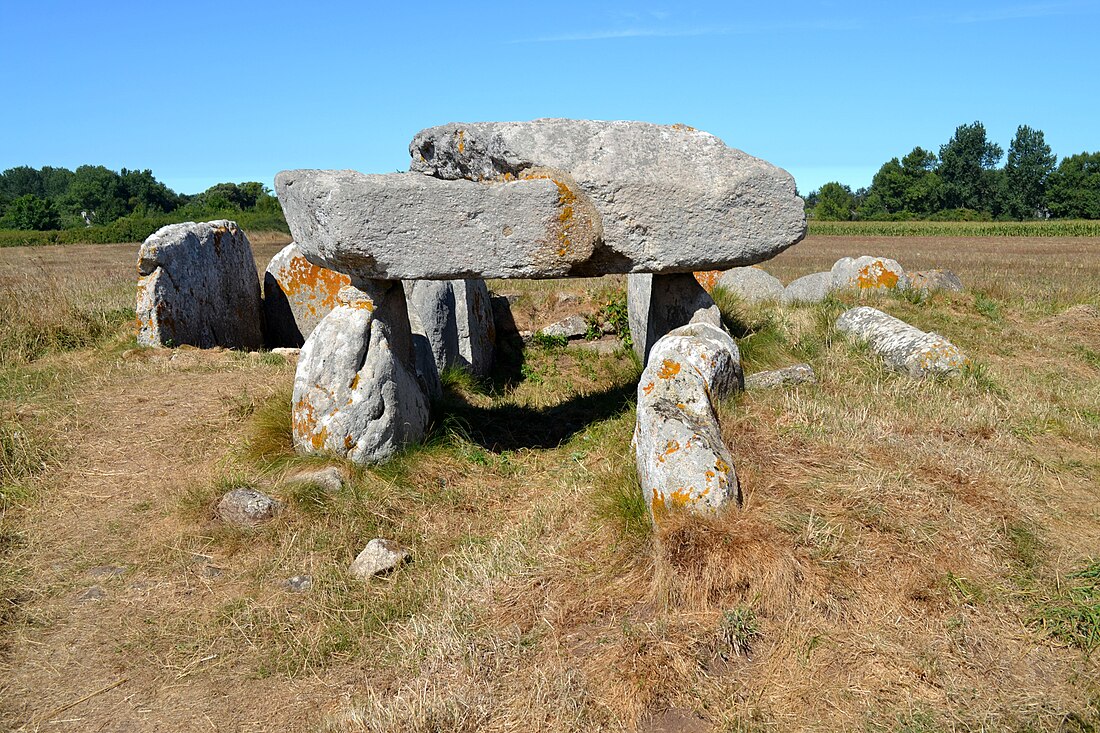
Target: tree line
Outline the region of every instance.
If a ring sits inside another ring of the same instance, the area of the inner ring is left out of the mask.
[[[179,194],[157,180],[150,170],[111,170],[103,166],[83,165],[74,171],[66,168],[20,166],[0,172],[0,230],[47,231],[110,226],[124,230],[123,224],[166,221],[209,220],[247,212],[285,224],[278,201],[269,188],[258,182],[219,183],[196,195]]]
[[[881,166],[870,186],[854,191],[839,182],[830,182],[805,197],[808,215],[819,220],[1018,220],[1047,218],[1100,219],[1100,152],[1075,154],[1058,161],[1045,140],[1043,132],[1021,124],[1011,143],[1003,166],[999,166],[1004,153],[1002,147],[988,139],[984,125],[978,121],[958,126],[952,138],[935,152],[917,147],[900,159],[893,158]]]

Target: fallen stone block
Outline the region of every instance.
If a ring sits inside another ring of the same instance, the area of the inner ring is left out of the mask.
[[[764,301],[778,301],[783,298],[785,289],[780,280],[758,267],[741,267],[732,269],[722,274],[716,285],[735,295],[745,302],[752,303]]]
[[[496,330],[490,295],[483,279],[464,279],[440,281],[421,280],[404,282],[411,326],[414,336],[424,336],[436,373],[440,374],[449,367],[463,368],[478,376],[487,376],[492,370],[496,337]]]
[[[171,346],[190,345],[202,348],[221,347],[252,350],[263,347],[262,310],[259,282],[250,244],[243,231],[232,221],[219,220],[206,223],[190,222],[165,226],[147,238],[140,248],[138,267],[139,276],[137,298],[138,344],[145,346]]]
[[[359,279],[543,278],[577,276],[592,257],[601,238],[600,218],[590,200],[564,177],[556,173],[533,170],[524,173],[525,178],[497,182],[445,181],[413,173],[366,175],[352,171],[300,170],[280,172],[276,177],[276,190],[295,240],[308,260]]]
[[[823,301],[831,290],[832,272],[819,272],[800,277],[794,280],[786,286],[782,300],[786,303],[814,303]]]
[[[838,330],[866,343],[890,368],[916,378],[932,376],[957,374],[970,363],[968,358],[955,346],[937,333],[927,333],[879,310],[864,305],[847,311],[838,318],[835,326]]]
[[[640,274],[627,276],[627,298],[629,327],[635,351],[643,364],[647,363],[651,349],[658,340],[676,328],[691,323],[707,323],[721,329],[721,313],[711,296],[702,288],[692,274],[679,274],[661,275]]]
[[[562,172],[595,206],[601,216],[603,241],[590,262],[572,269],[576,275],[687,272],[750,265],[770,258],[805,237],[804,203],[796,194],[793,178],[785,171],[724,144],[718,137],[683,125],[666,126],[642,122],[542,119],[526,122],[453,123],[420,131],[410,144],[411,169],[440,179],[495,180],[539,168]]]
[[[916,290],[929,291],[939,290],[944,291],[961,292],[965,289],[961,280],[954,272],[947,270],[934,269],[930,270],[912,272],[908,273],[909,281],[909,287]]]
[[[266,339],[268,347],[300,347],[323,317],[335,306],[337,294],[342,286],[351,284],[349,276],[314,265],[305,258],[295,244],[291,243],[277,253],[266,268],[264,279],[264,309],[266,328]]]
[[[799,364],[783,368],[755,373],[745,377],[745,389],[764,389],[803,384],[816,384],[817,380],[813,368],[808,364]]]
[[[388,572],[411,560],[411,553],[404,547],[398,543],[387,539],[377,538],[371,540],[358,555],[350,566],[349,571],[356,578],[367,580],[376,575]]]
[[[368,281],[340,289],[336,307],[319,323],[301,349],[294,381],[292,412],[292,430],[295,447],[301,454],[330,453],[360,463],[382,462],[423,435],[428,419],[428,399],[413,367],[413,348],[404,292],[400,282]]]
[[[831,270],[830,288],[838,290],[856,289],[861,292],[878,291],[907,288],[909,284],[908,277],[899,263],[892,259],[868,256],[861,256],[857,258],[844,257],[837,261]]]
[[[568,339],[576,339],[585,337],[588,331],[588,324],[584,317],[577,315],[572,315],[540,329],[539,333],[548,337],[560,337]]]
[[[652,350],[649,364],[641,375],[637,396],[637,419],[633,442],[639,479],[654,521],[659,522],[669,511],[681,509],[703,513],[713,512],[742,500],[732,457],[723,441],[712,401],[724,397],[743,384],[739,352],[733,339],[722,329],[706,323],[695,323],[677,328],[656,342]]]

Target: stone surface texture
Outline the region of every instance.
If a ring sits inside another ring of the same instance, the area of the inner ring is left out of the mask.
[[[721,313],[712,298],[700,285],[692,274],[677,273],[668,275],[636,274],[627,277],[627,298],[629,326],[635,351],[643,363],[647,363],[651,349],[656,342],[675,328],[691,323],[707,323],[721,329]]]
[[[205,348],[219,346],[238,349],[257,349],[263,346],[263,318],[259,281],[250,243],[242,230],[232,221],[220,220],[204,223],[190,222],[165,226],[147,238],[140,248],[138,266],[139,275],[137,299],[138,343],[145,346],[170,346],[189,345]]]
[[[355,577],[366,580],[376,575],[390,571],[411,559],[411,553],[404,547],[398,543],[387,539],[377,538],[371,540],[358,555],[350,566],[349,571]]]
[[[878,291],[908,287],[908,277],[900,264],[891,259],[864,255],[856,258],[843,257],[832,266],[830,288],[839,290]]]
[[[640,379],[637,396],[637,419],[633,442],[639,479],[653,518],[658,523],[670,510],[681,509],[703,513],[713,512],[729,504],[739,504],[741,499],[739,484],[730,453],[723,441],[712,400],[720,399],[742,385],[739,351],[733,339],[723,330],[705,322],[676,328],[653,346],[649,362]]]
[[[783,368],[755,373],[745,377],[745,389],[763,389],[804,384],[816,384],[817,380],[813,368],[808,364],[798,364]]]
[[[563,337],[567,339],[583,338],[587,334],[588,328],[588,324],[584,317],[579,315],[572,315],[540,329],[540,333],[545,336],[554,337]]]
[[[229,524],[246,527],[255,526],[273,518],[283,509],[283,503],[257,490],[246,487],[242,487],[227,492],[220,500],[216,509],[217,517]]]
[[[703,289],[709,294],[717,284],[723,273],[722,270],[715,269],[711,270],[697,271],[692,274]]]
[[[937,333],[927,333],[903,321],[871,307],[862,306],[847,311],[838,318],[835,326],[838,330],[865,342],[890,368],[915,378],[956,374],[969,363],[969,359],[955,346]]]
[[[543,119],[526,122],[453,123],[420,131],[410,144],[411,169],[440,179],[484,181],[523,175],[533,168],[560,172],[570,188],[594,202],[602,220],[603,240],[588,263],[573,268],[576,275],[685,272],[748,265],[767,260],[803,238],[806,230],[803,202],[796,194],[793,178],[786,171],[724,144],[718,137],[683,125],[659,125],[643,122]]]
[[[349,276],[314,265],[305,258],[295,244],[291,243],[277,253],[266,268],[264,279],[264,310],[266,326],[266,339],[268,347],[300,347],[319,322],[336,305],[336,297],[341,287],[351,284]]]
[[[555,174],[528,170],[521,179],[495,182],[445,181],[414,173],[367,175],[352,171],[298,170],[281,172],[275,177],[276,189],[292,233],[302,252],[313,263],[363,279],[449,279],[479,277],[514,278],[567,277],[591,258],[600,239],[600,217],[590,200]]]
[[[949,270],[935,269],[929,270],[912,272],[908,273],[910,287],[917,290],[932,291],[938,290],[958,292],[962,292],[964,288],[962,281],[955,273]]]
[[[757,267],[742,267],[729,270],[722,275],[717,282],[717,286],[737,295],[742,300],[750,303],[771,300],[777,301],[783,298],[785,289],[781,281],[772,275]]]
[[[359,463],[381,462],[423,435],[428,419],[428,398],[413,368],[413,349],[403,287],[400,282],[366,281],[340,289],[336,307],[318,324],[302,348],[294,380],[292,412],[292,434],[299,453],[331,453]]]
[[[487,376],[492,370],[496,338],[495,324],[489,292],[484,280],[475,278],[443,281],[420,280],[404,282],[410,320],[414,336],[424,336],[437,374],[441,374],[448,367],[464,368],[478,376]],[[424,366],[418,364],[418,370]]]
[[[808,303],[822,302],[831,290],[832,272],[819,272],[800,277],[794,280],[786,286],[782,300],[787,303],[803,302]]]

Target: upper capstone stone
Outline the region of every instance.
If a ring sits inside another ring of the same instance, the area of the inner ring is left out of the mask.
[[[521,176],[535,168],[559,171],[594,203],[602,219],[603,242],[585,266],[575,266],[570,274],[585,275],[632,272],[670,273],[744,266],[767,260],[803,238],[806,231],[803,201],[797,196],[793,178],[780,168],[724,144],[718,137],[683,125],[665,126],[641,122],[546,119],[524,122],[453,123],[420,131],[410,144],[411,170],[446,180],[489,181]]]

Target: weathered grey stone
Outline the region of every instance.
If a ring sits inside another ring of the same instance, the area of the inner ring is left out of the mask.
[[[355,577],[366,580],[377,574],[388,572],[411,559],[411,553],[404,547],[398,543],[387,539],[377,538],[371,540],[359,554],[350,566],[349,571]]]
[[[219,346],[241,349],[258,349],[263,345],[262,312],[259,283],[250,243],[234,222],[219,220],[206,223],[190,222],[165,226],[147,238],[140,248],[138,267],[139,275],[137,299],[138,343],[145,346],[168,346],[191,345],[203,348]]]
[[[717,286],[737,295],[742,300],[750,303],[771,300],[777,301],[782,299],[784,294],[784,287],[780,280],[758,267],[741,267],[729,270],[718,278]]]
[[[349,276],[316,266],[306,259],[295,244],[291,243],[277,253],[266,268],[264,280],[264,306],[267,346],[272,347],[300,347],[321,319],[335,306],[337,294],[341,287],[350,284]]]
[[[567,339],[583,338],[587,334],[588,328],[588,324],[584,317],[579,315],[572,315],[540,329],[540,334],[550,337],[563,337]]]
[[[302,453],[332,453],[362,464],[383,461],[422,436],[428,420],[428,400],[413,370],[413,348],[404,292],[400,282],[366,281],[340,289],[336,307],[320,322],[302,347],[294,382],[292,413],[292,429],[295,447]]]
[[[286,483],[295,484],[311,484],[333,493],[340,491],[344,485],[345,477],[342,471],[335,465],[319,469],[302,471],[294,474],[286,479]]]
[[[223,521],[229,524],[246,527],[258,525],[275,517],[283,509],[283,503],[255,489],[242,487],[230,491],[223,495],[216,508],[216,515]]]
[[[813,368],[808,364],[799,364],[779,369],[754,373],[745,377],[745,389],[763,389],[804,384],[816,384],[817,380]]]
[[[643,364],[647,363],[650,351],[657,340],[676,328],[691,323],[708,323],[721,329],[721,313],[711,297],[700,285],[692,274],[683,274],[657,275],[644,274],[630,275],[627,279],[627,299],[629,324],[634,348]]]
[[[822,302],[831,290],[832,272],[818,272],[797,278],[786,286],[783,297],[783,302],[788,303],[804,302],[809,303]]]
[[[748,265],[767,260],[803,238],[806,229],[803,202],[796,194],[793,178],[783,170],[724,144],[719,138],[683,125],[663,126],[644,122],[544,119],[527,122],[454,123],[420,131],[411,142],[412,170],[445,179],[491,180],[522,175],[535,167],[560,171],[595,203],[603,221],[603,242],[589,262],[573,267],[572,274],[685,272]]]
[[[97,585],[94,585],[85,590],[78,598],[77,600],[81,602],[97,602],[106,599],[107,595],[106,591],[101,587]]]
[[[862,306],[847,311],[840,316],[835,324],[837,329],[867,343],[872,350],[879,355],[890,368],[916,378],[929,376],[957,374],[965,366],[969,364],[969,360],[958,348],[937,333],[927,333],[872,307]]]
[[[435,281],[428,280],[408,281],[404,283],[413,335],[424,335],[438,375],[449,367],[462,367],[479,376],[487,376],[492,370],[496,338],[494,318],[489,293],[483,279],[470,279]]]
[[[521,180],[495,182],[445,181],[413,173],[366,175],[352,171],[297,170],[278,173],[275,186],[289,225],[301,251],[313,263],[363,279],[449,279],[475,277],[521,278],[568,277],[590,260],[600,239],[600,218],[591,201],[559,174],[531,171]]]
[[[715,511],[731,503],[741,503],[740,489],[732,458],[723,441],[712,401],[724,397],[743,384],[738,347],[726,332],[710,324],[697,323],[677,328],[659,340],[652,349],[650,360],[640,379],[637,397],[637,419],[633,442],[639,479],[654,520],[659,523],[669,510],[680,509],[704,513]]]
[[[864,255],[857,258],[844,257],[837,261],[831,270],[830,288],[838,290],[854,289],[863,292],[908,288],[908,277],[900,264],[891,259]]]
[[[953,272],[949,270],[934,269],[908,273],[909,287],[916,290],[931,291],[939,290],[961,292],[965,289],[960,278]]]
[[[306,575],[295,575],[283,581],[282,585],[284,589],[296,593],[309,591],[312,587],[313,583],[313,579],[312,575],[304,574]]]

